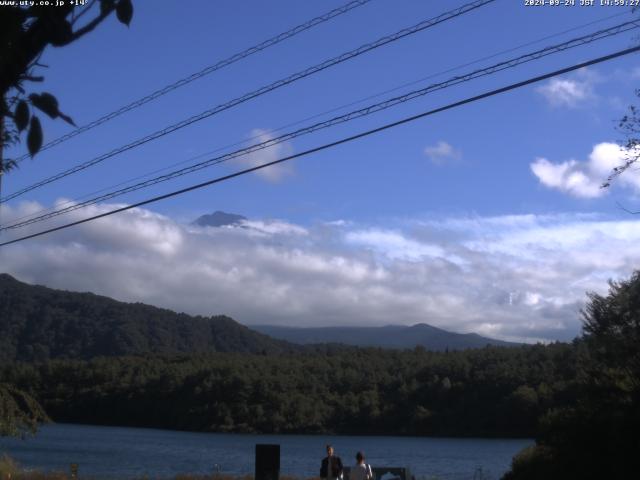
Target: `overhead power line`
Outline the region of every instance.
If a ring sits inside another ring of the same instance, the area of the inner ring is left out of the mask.
[[[387,130],[429,116],[510,91],[560,75],[617,58],[626,55],[640,51],[640,45],[571,66],[502,87],[437,108],[415,115],[372,129],[325,144],[257,166],[219,177],[175,191],[150,198],[133,204],[80,220],[0,243],[0,247],[6,246],[41,236],[143,206],[183,194],[260,170],[272,166],[315,153]]]
[[[48,212],[23,221],[18,221],[12,224],[0,227],[0,232],[22,227],[50,219],[85,207],[164,182],[258,151],[268,148],[289,140],[378,112],[415,99],[436,91],[444,89],[511,68],[557,53],[629,31],[638,27],[632,20],[615,26],[575,38],[562,43],[550,46],[483,68],[398,96],[302,128],[259,143],[182,168],[130,186],[109,192],[78,203],[73,203],[65,207]]]
[[[368,3],[373,0],[354,0],[346,4],[288,30],[246,49],[190,75],[174,82],[120,108],[104,115],[97,119],[51,141],[42,146],[40,152],[60,144],[78,135],[105,123],[129,111],[142,106],[177,89],[214,72],[231,65],[241,60],[278,44],[303,32]],[[17,161],[22,161],[30,157],[28,153],[17,158]]]
[[[425,81],[481,62],[507,54],[580,29],[618,17],[629,15],[631,12],[623,11],[585,23],[515,46],[447,69],[397,86],[324,111],[269,130],[270,133],[279,132],[285,129],[362,103]],[[84,200],[108,191],[171,169],[188,163],[226,149],[249,143],[260,138],[261,134],[253,136],[209,151],[127,179],[111,185],[62,202],[58,206],[42,208],[36,211],[13,219],[15,223],[6,227],[12,229],[18,221],[40,217],[46,213],[57,211],[64,207],[75,205]]]
[[[128,144],[117,148],[109,152],[28,186],[0,199],[0,203],[4,203],[31,191],[100,163],[114,156],[169,134],[262,95],[297,81],[378,48],[457,17],[495,1],[496,0],[477,0],[451,10],[390,35],[382,37],[373,42],[364,45],[284,78],[227,102],[214,107],[182,121],[164,128]]]
[[[295,121],[270,130],[270,133],[279,132],[285,129],[362,103],[425,81],[491,59],[510,53],[577,30],[618,17],[629,15],[631,12],[623,11],[588,22],[500,51],[447,69],[397,86],[324,111]],[[14,219],[14,224],[7,226],[8,229],[18,227],[16,223],[24,219],[41,218],[44,213],[59,211],[62,207],[76,205],[81,201],[105,192],[174,168],[229,148],[249,143],[251,141],[259,139],[262,135],[257,135],[238,141],[180,161],[119,182],[73,199],[63,201],[58,207],[47,207]]]

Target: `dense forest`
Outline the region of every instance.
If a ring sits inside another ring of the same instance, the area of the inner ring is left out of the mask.
[[[113,356],[148,353],[169,354],[218,351],[223,352],[276,353],[299,350],[297,346],[272,338],[249,329],[226,316],[196,317],[138,303],[126,303],[90,293],[67,292],[23,283],[6,274],[0,274],[0,361],[43,361],[54,358],[76,358],[87,359],[98,356]]]
[[[430,352],[420,348],[404,351],[339,347],[322,352],[284,355],[209,354],[174,357],[155,356],[100,358],[87,361],[57,360],[38,364],[12,363],[0,367],[0,378],[30,393],[41,402],[46,412],[56,421],[119,425],[147,426],[205,431],[388,434],[479,436],[530,436],[534,434],[538,416],[550,408],[567,404],[575,399],[576,356],[580,345],[557,344],[516,348],[493,347],[456,352]]]

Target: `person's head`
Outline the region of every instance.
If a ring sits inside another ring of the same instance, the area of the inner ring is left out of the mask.
[[[326,445],[326,451],[328,456],[332,456],[334,453],[334,449],[332,445]]]
[[[358,464],[360,464],[364,462],[365,458],[364,453],[360,451],[358,451],[356,455],[356,460]]]

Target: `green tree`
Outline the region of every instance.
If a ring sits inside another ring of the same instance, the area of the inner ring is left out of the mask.
[[[48,421],[48,417],[38,402],[29,394],[9,384],[0,383],[0,436],[16,436],[35,432],[39,423]]]
[[[640,390],[640,271],[636,271],[628,281],[610,282],[609,295],[603,296],[593,293],[589,294],[590,301],[584,312],[584,325],[585,339],[590,347],[593,362],[595,367],[591,373],[599,385],[605,386],[617,395],[634,396],[637,401]]]
[[[505,476],[505,480],[537,478],[554,479],[576,478],[587,479],[628,479],[630,472],[640,472],[640,435],[640,305],[640,272],[635,272],[628,281],[610,282],[609,294],[605,296],[589,292],[589,301],[583,312],[583,336],[579,342],[578,397],[569,407],[553,409],[542,418],[536,447],[524,451],[514,459],[512,471]]]

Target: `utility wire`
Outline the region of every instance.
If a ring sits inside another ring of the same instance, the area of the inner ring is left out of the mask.
[[[78,135],[105,123],[125,113],[148,103],[194,81],[237,62],[254,54],[276,45],[303,32],[370,2],[372,0],[355,0],[312,19],[289,30],[268,39],[259,44],[246,49],[190,75],[174,82],[99,118],[51,141],[42,146],[40,152],[60,144]],[[28,153],[17,158],[17,161],[22,161],[30,157]]]
[[[364,45],[284,78],[220,105],[148,135],[124,146],[119,147],[109,152],[19,190],[0,199],[0,204],[4,203],[28,192],[88,168],[116,155],[124,152],[171,133],[233,107],[304,78],[383,46],[462,15],[495,1],[496,0],[476,0],[455,9],[451,10],[390,35],[382,37],[375,41]]]
[[[625,11],[617,13],[552,34],[502,51],[491,54],[469,62],[455,66],[439,72],[397,86],[333,108],[295,121],[270,130],[270,133],[281,131],[285,129],[344,109],[387,94],[460,69],[469,66],[516,51],[577,30],[618,17],[630,14]],[[80,201],[110,190],[170,169],[191,162],[209,155],[259,139],[262,135],[255,135],[245,139],[234,142],[169,165],[125,180],[120,182],[63,202],[57,207],[43,208],[33,213],[15,218],[14,222],[35,217],[48,212],[52,212],[62,207],[76,204]],[[6,228],[12,228],[16,225],[10,225]]]
[[[0,247],[5,246],[41,236],[119,213],[183,194],[250,173],[275,165],[315,153],[387,130],[429,116],[513,90],[582,68],[597,64],[640,51],[640,45],[571,66],[502,87],[434,109],[415,115],[329,143],[316,147],[257,166],[249,168],[168,193],[150,198],[143,201],[80,220],[0,243]]]
[[[0,227],[0,232],[22,227],[36,223],[110,199],[180,177],[223,162],[268,148],[289,140],[378,112],[415,99],[430,93],[486,76],[536,60],[557,53],[629,31],[638,27],[634,22],[630,21],[558,44],[551,46],[462,75],[416,90],[368,106],[282,135],[223,155],[212,158],[178,170],[117,190],[34,217],[28,220],[19,221],[10,225]]]

